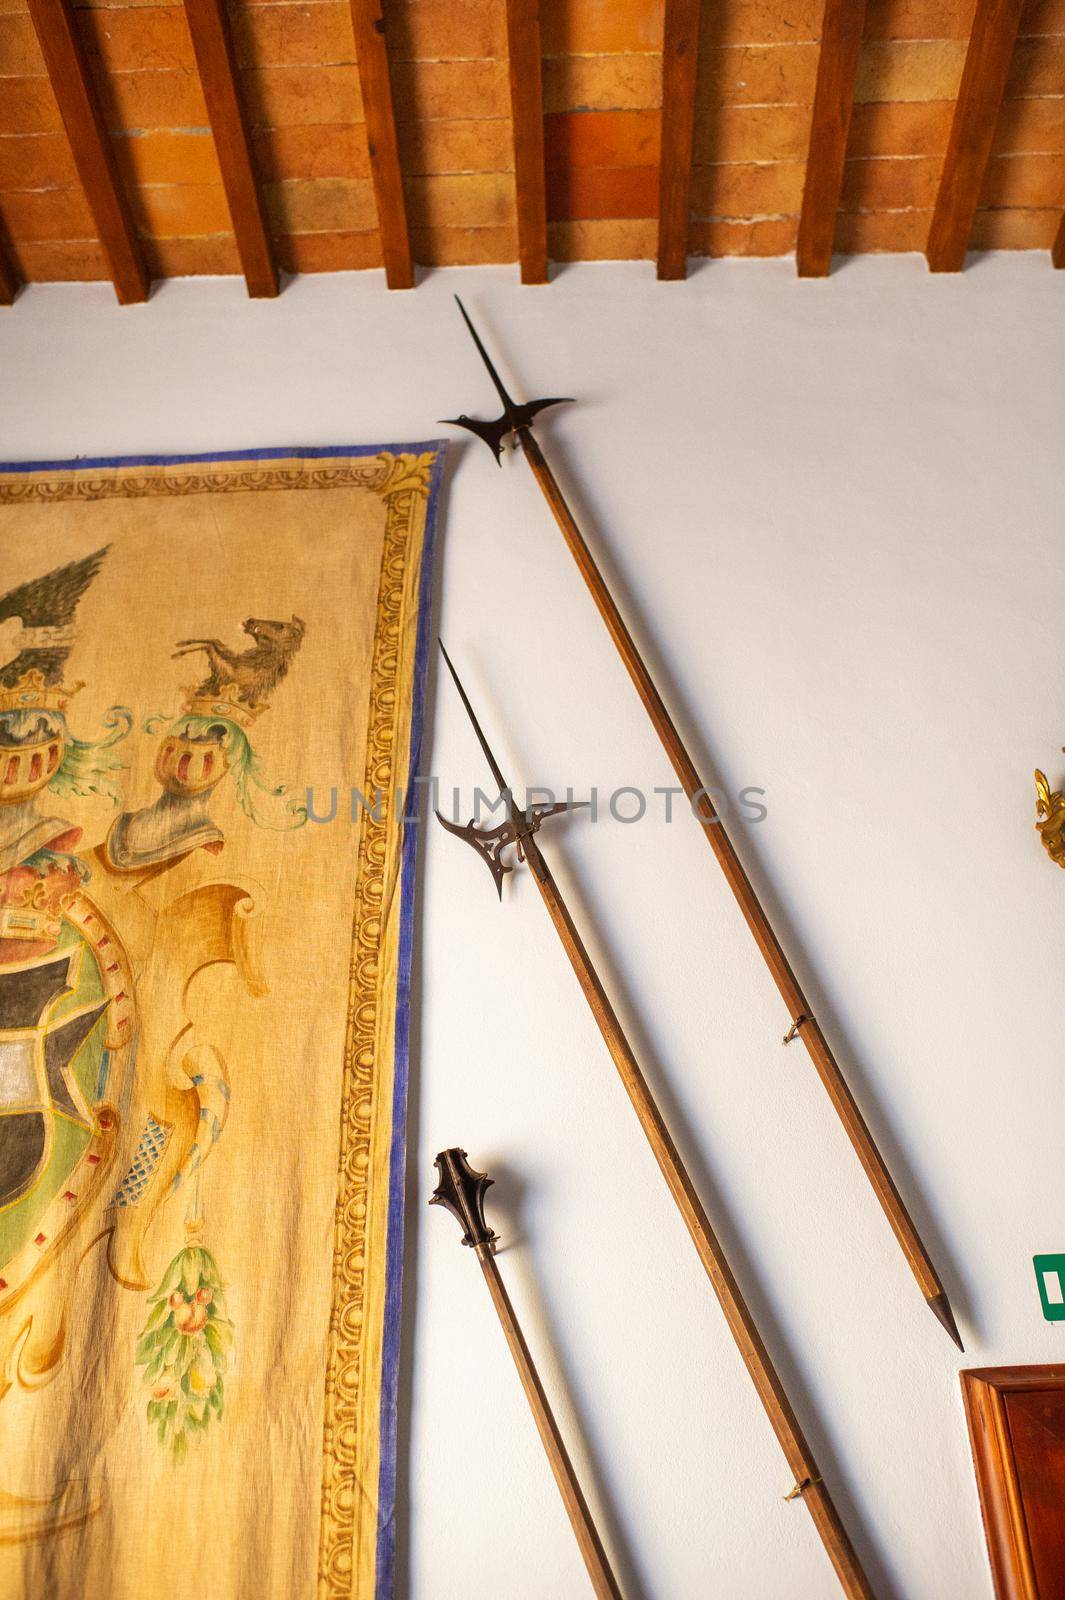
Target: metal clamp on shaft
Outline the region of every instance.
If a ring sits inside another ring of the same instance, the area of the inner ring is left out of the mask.
[[[782,1045],[787,1046],[797,1038],[803,1026],[808,1023],[813,1021],[812,1017],[806,1014],[802,1014],[798,1019],[794,1021],[791,1027],[782,1040]]]
[[[783,1497],[786,1502],[790,1502],[802,1497],[807,1489],[822,1482],[821,1477],[808,1477],[796,1483],[790,1492]]]

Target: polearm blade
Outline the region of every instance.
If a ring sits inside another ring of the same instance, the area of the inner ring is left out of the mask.
[[[928,1306],[961,1351],[964,1347],[943,1284],[834,1056],[705,787],[531,430],[534,414],[549,401],[521,407],[507,394],[463,305],[460,310],[504,405],[503,415],[494,423],[476,422],[462,415],[456,421],[484,439],[500,460],[502,439],[513,432],[559,527],[696,816],[699,821],[789,1012],[792,1024],[783,1042],[801,1037]]]
[[[454,1147],[440,1153],[435,1160],[439,1182],[429,1203],[442,1205],[455,1217],[464,1230],[462,1243],[474,1249],[501,1324],[546,1453],[598,1600],[623,1600],[596,1527],[493,1255],[496,1236],[484,1219],[483,1196],[493,1180],[471,1168],[464,1150]]]
[[[483,440],[493,452],[499,466],[502,461],[502,441],[510,432],[519,435],[521,430],[530,426],[538,413],[548,407],[572,402],[569,397],[547,398],[521,404],[514,402],[508,393],[464,307],[460,298],[456,295],[456,302],[488,371],[504,409],[500,419],[488,422],[470,418],[463,414],[456,418],[442,419],[446,423],[465,428]]]
[[[728,1262],[591,959],[537,842],[529,837],[525,850],[536,884],[667,1185],[689,1233],[795,1480],[794,1496],[804,1499],[848,1600],[873,1600],[872,1590],[821,1476],[811,1451]],[[447,663],[497,783],[503,778],[452,663]]]
[[[437,810],[437,819],[445,829],[468,843],[487,864],[501,901],[504,876],[513,870],[513,866],[502,859],[502,851],[514,845],[519,860],[528,860],[536,873],[539,856],[530,854],[529,847],[532,837],[546,820],[563,813],[586,808],[591,803],[571,800],[552,804],[527,804],[524,811],[517,807],[512,791],[504,778],[442,640],[438,640],[442,654],[507,809],[507,821],[495,827],[477,827],[475,818],[464,826],[446,818]]]

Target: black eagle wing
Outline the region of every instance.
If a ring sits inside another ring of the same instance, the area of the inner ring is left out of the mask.
[[[20,585],[0,597],[0,622],[17,616],[26,627],[61,627],[73,622],[78,603],[101,565],[109,547],[104,546],[88,555]],[[68,652],[68,647],[58,645],[54,647],[24,649],[9,663],[0,663],[0,686],[13,687],[24,674],[32,670],[40,671],[46,682],[54,682],[61,675]]]
[[[12,616],[18,616],[26,626],[61,626],[73,621],[78,603],[100,566],[109,547],[105,546],[85,557],[62,566],[38,578],[27,581],[0,597],[0,622]]]

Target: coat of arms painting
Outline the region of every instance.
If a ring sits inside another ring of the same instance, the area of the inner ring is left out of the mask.
[[[433,443],[0,466],[0,1592],[9,1597],[142,1599],[179,1589],[258,1600],[367,1600],[392,1594],[403,1167],[418,769],[427,660],[434,521],[444,446]]]

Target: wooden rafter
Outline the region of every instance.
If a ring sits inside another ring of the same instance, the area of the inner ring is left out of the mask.
[[[701,0],[665,0],[664,23],[657,274],[660,279],[680,279],[685,276],[689,233],[690,196]]]
[[[388,286],[394,289],[413,288],[414,276],[401,166],[399,155],[388,54],[381,0],[351,0],[356,55],[364,112],[381,247]]]
[[[855,88],[855,81],[864,28],[866,0],[825,0],[820,50],[796,256],[799,277],[825,276],[831,266]]]
[[[251,297],[274,297],[278,292],[278,277],[238,86],[237,65],[228,21],[222,0],[185,0],[185,9],[239,254]]]
[[[28,0],[28,7],[67,134],[73,158],[120,303],[127,304],[148,300],[150,279],[127,198],[91,78],[70,0]]]
[[[1057,232],[1052,251],[1052,257],[1053,265],[1057,268],[1065,268],[1065,216],[1063,216]]]
[[[547,281],[547,247],[541,40],[538,0],[506,0],[508,63],[514,151],[519,265],[522,283],[542,283]]]
[[[19,285],[18,276],[8,254],[5,244],[0,239],[0,305],[9,306],[13,304]]]
[[[934,272],[962,270],[990,154],[1020,20],[1024,0],[977,0],[975,13],[925,253],[929,268]]]

